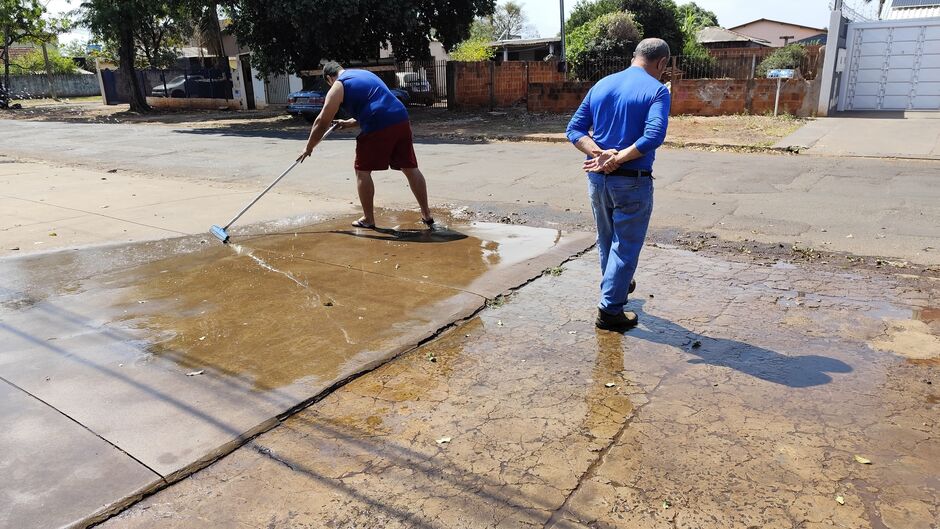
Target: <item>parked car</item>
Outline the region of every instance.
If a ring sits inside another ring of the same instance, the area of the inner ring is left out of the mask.
[[[307,90],[305,91],[300,91],[289,94],[288,98],[287,113],[295,117],[301,117],[312,123],[322,109],[325,101],[326,92],[314,90]]]
[[[188,76],[179,76],[167,81],[166,83],[160,83],[152,87],[152,97],[165,97],[182,98],[187,96],[187,93],[195,93],[194,87],[196,83],[206,81],[202,75],[192,75]]]
[[[325,101],[326,92],[317,90],[309,90],[291,93],[288,98],[287,113],[295,117],[301,117],[305,119],[309,122],[313,121],[322,109]],[[398,89],[390,89],[397,99],[407,106],[410,100],[409,95],[406,91]],[[341,109],[337,118],[343,118],[344,114]]]
[[[398,83],[398,87],[403,90],[408,94],[410,102],[417,104],[423,104],[427,106],[432,106],[435,102],[435,95],[429,82],[420,73],[412,72],[397,72],[396,76]]]

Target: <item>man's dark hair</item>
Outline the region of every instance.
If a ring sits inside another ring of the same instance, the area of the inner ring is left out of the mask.
[[[635,57],[641,57],[649,61],[654,62],[663,58],[668,58],[671,54],[669,46],[664,40],[656,38],[648,38],[643,40],[638,44],[634,54]]]
[[[324,78],[329,77],[338,77],[340,72],[343,68],[338,62],[334,61],[330,61],[323,66],[323,74]]]

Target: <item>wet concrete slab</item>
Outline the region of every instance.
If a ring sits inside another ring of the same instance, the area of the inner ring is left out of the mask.
[[[115,498],[134,499],[163,481],[161,477],[58,411],[0,379],[0,463],[2,482],[0,489],[0,528],[23,528],[65,527],[77,520],[89,517],[112,505]]]
[[[0,260],[0,375],[121,449],[170,482],[186,475],[276,424],[280,417],[341,381],[380,364],[480,309],[489,297],[515,287],[590,246],[592,237],[552,230],[457,222],[442,218],[449,227],[428,235],[416,229],[418,217],[383,211],[383,218],[399,228],[382,233],[348,228],[351,217],[297,229],[287,234],[261,234],[237,237],[231,246],[188,239]]]
[[[935,527],[940,501],[937,379],[939,350],[929,359],[913,359],[875,345],[893,325],[909,321],[926,323],[930,337],[940,290],[935,283],[874,275],[820,272],[783,263],[770,267],[722,261],[686,252],[647,247],[632,308],[640,313],[641,326],[623,336],[593,329],[597,274],[594,252],[567,264],[559,277],[543,277],[466,324],[352,382],[207,469],[151,497],[104,524],[104,528],[185,528],[204,523],[235,527],[514,528],[522,527],[637,528],[841,527],[890,529]]]

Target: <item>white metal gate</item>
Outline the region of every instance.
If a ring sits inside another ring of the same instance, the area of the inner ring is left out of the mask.
[[[837,110],[940,110],[940,18],[903,21],[898,20],[866,23],[848,24],[846,62]]]
[[[272,75],[267,79],[265,84],[266,96],[266,100],[267,104],[282,105],[287,105],[290,91],[289,82],[289,77],[285,75]]]

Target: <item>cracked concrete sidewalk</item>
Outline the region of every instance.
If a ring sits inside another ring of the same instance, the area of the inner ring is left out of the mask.
[[[940,285],[930,279],[862,273],[852,274],[788,265],[758,266],[715,259],[687,252],[649,247],[644,252],[638,291],[629,305],[640,313],[641,327],[623,336],[594,330],[591,318],[598,276],[594,252],[566,264],[560,276],[545,276],[435,341],[353,381],[212,466],[149,498],[102,525],[106,529],[221,527],[546,528],[837,528],[933,529],[940,514],[937,374],[940,370]]]

